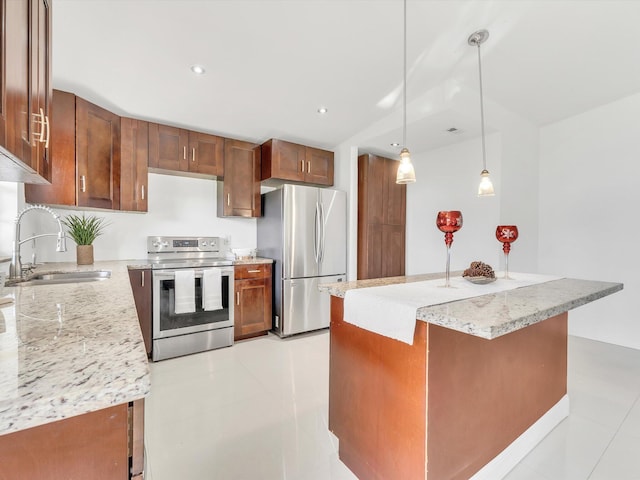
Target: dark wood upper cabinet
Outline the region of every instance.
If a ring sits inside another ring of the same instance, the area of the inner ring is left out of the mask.
[[[0,58],[2,62],[0,72],[0,180],[16,181],[34,183],[47,183],[51,175],[51,166],[49,149],[51,92],[51,6],[49,0],[0,0]]]
[[[189,159],[188,170],[191,172],[209,175],[222,176],[224,172],[223,161],[224,163],[224,138],[213,135],[189,131]]]
[[[154,123],[149,123],[149,167],[161,170],[216,176],[222,176],[224,172],[224,138],[212,135]]]
[[[358,236],[357,273],[358,279],[378,278],[404,275],[405,270],[406,204],[406,185],[397,185],[395,179],[399,162],[387,158],[366,154],[358,157]]]
[[[111,209],[120,209],[120,116],[76,96],[76,156],[78,181],[77,196],[77,206]]]
[[[184,171],[188,171],[187,152],[189,140],[188,131],[174,127],[153,123],[149,123],[149,167],[167,170]]]
[[[50,185],[25,185],[25,198],[28,203],[40,203],[110,209],[120,209],[120,117],[73,94],[55,90],[53,97],[53,113],[51,127],[51,140],[52,172]]]
[[[224,155],[224,181],[218,181],[217,190],[218,201],[217,202],[218,216],[260,217],[261,212],[260,177],[261,155],[260,146],[248,142],[226,139]]]
[[[262,145],[262,157],[261,180],[275,180],[308,183],[330,186],[334,184],[334,156],[333,152],[318,149],[276,139],[270,139]]]
[[[121,122],[121,148],[120,209],[126,211],[137,211],[144,212],[148,211],[147,191],[148,169],[148,150],[149,126],[148,122],[122,117]]]

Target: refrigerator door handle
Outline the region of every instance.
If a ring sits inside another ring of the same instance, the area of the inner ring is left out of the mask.
[[[314,257],[317,264],[320,262],[320,242],[319,238],[320,234],[320,205],[316,202],[314,229]]]
[[[324,207],[323,203],[319,203],[320,211],[320,240],[319,259],[319,263],[323,261],[324,257],[325,245],[325,222]]]

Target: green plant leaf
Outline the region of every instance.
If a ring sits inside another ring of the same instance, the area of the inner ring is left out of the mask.
[[[91,245],[98,236],[102,234],[104,229],[108,224],[106,223],[104,218],[93,216],[86,217],[84,212],[82,216],[71,214],[61,220],[63,224],[67,226],[69,235],[75,241],[77,245]]]

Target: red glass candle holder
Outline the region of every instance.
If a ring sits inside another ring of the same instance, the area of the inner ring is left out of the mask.
[[[440,231],[445,232],[445,243],[447,250],[445,285],[445,287],[450,287],[450,256],[451,246],[453,242],[453,234],[462,228],[463,222],[462,212],[458,211],[439,211],[436,220],[436,225]]]

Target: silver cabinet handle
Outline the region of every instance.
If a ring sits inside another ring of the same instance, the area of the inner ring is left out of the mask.
[[[259,269],[255,270],[248,270],[248,273],[259,273],[262,271]]]
[[[196,150],[194,146],[192,149],[192,162],[195,162],[196,152]]]
[[[145,285],[145,273],[143,270],[141,273],[141,287],[144,287]]]
[[[240,305],[240,292],[236,292],[237,305]]]
[[[230,206],[230,195],[228,192],[227,197],[227,206]]]
[[[183,159],[187,160],[187,152],[186,154],[187,147],[185,146],[183,146]]]
[[[50,124],[48,116],[44,116],[44,121],[47,132],[45,143],[45,149],[48,149],[49,147],[50,135]]]
[[[304,160],[301,160],[301,171],[303,174],[305,170],[304,169]]]
[[[144,200],[145,198],[145,187],[143,184],[141,187],[141,199]]]
[[[310,161],[307,161],[307,173],[311,173]]]
[[[86,192],[86,180],[84,175],[82,175],[81,178],[81,190],[83,193]]]

